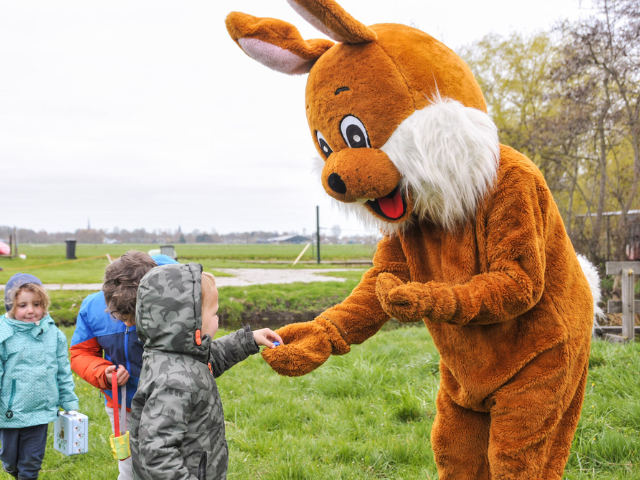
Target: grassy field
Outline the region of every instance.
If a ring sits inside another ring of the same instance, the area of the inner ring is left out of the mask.
[[[305,321],[313,318],[322,311],[346,298],[360,280],[364,270],[355,269],[351,271],[339,272],[330,272],[331,276],[347,278],[345,282],[318,282],[306,284],[298,283],[286,284],[258,285],[246,287],[223,287],[219,289],[220,299],[219,317],[221,327],[232,328],[239,328],[242,322],[248,323],[257,329],[264,326],[277,327],[296,321]],[[51,301],[50,313],[58,325],[74,326],[83,299],[95,291],[79,290],[51,290],[49,294]],[[0,294],[0,312],[4,313],[4,296]]]
[[[291,378],[277,376],[257,354],[219,377],[218,383],[225,410],[227,435],[230,451],[229,479],[317,480],[328,479],[437,479],[437,473],[430,446],[430,431],[435,413],[435,398],[438,382],[438,353],[426,329],[422,326],[382,331],[346,356],[330,358],[325,365],[305,377]],[[640,385],[637,380],[640,369],[640,344],[621,346],[597,341],[592,346],[591,367],[582,415],[565,474],[564,479],[640,480]],[[110,426],[97,390],[76,377],[76,391],[80,399],[81,411],[90,417],[89,454],[66,457],[53,449],[51,426],[41,480],[114,480],[117,475],[117,467],[107,448]],[[63,328],[69,338],[73,329]],[[7,475],[0,474],[0,478],[10,480]]]
[[[45,283],[101,283],[105,268],[108,264],[106,253],[115,258],[130,250],[138,250],[146,252],[160,246],[147,244],[124,244],[120,245],[88,244],[78,244],[76,250],[77,261],[66,260],[66,244],[48,244],[46,245],[21,245],[19,251],[27,256],[26,260],[0,258],[0,284],[4,284],[15,273],[20,271],[30,273],[38,277]],[[302,251],[304,245],[268,245],[264,244],[244,245],[200,244],[176,244],[176,252],[180,262],[200,262],[206,269],[248,267],[291,268],[289,263],[262,264],[258,263],[248,265],[245,261],[280,262],[293,262]],[[375,245],[321,245],[322,262],[354,260],[371,260],[375,249]],[[315,260],[310,247],[300,261],[310,261]],[[318,268],[318,264],[299,264],[294,268]],[[328,266],[322,264],[320,268]]]
[[[279,327],[291,322],[311,320],[321,312],[345,299],[359,282],[365,270],[356,270],[341,272],[330,272],[330,276],[347,278],[345,282],[325,282],[258,285],[247,287],[223,287],[219,289],[220,295],[219,308],[220,325],[226,328],[239,328],[241,322],[248,323],[254,328],[258,328],[267,326],[271,328]]]
[[[294,379],[277,376],[259,356],[254,356],[223,375],[218,382],[224,405],[230,454],[229,479],[434,479],[438,477],[428,439],[435,412],[435,396],[439,379],[437,351],[425,327],[399,327],[391,321],[381,332],[346,356],[330,358],[326,365],[305,377]],[[564,479],[640,479],[640,343],[622,346],[597,341],[592,347],[588,385],[582,414]],[[221,325],[229,329],[250,316],[259,322],[251,324],[258,329],[264,317],[279,322],[312,318],[318,312],[344,299],[359,281],[364,268],[329,275],[346,277],[345,283],[336,282],[220,288]],[[18,270],[37,274],[45,283],[100,283],[107,263],[106,252],[114,258],[131,249],[147,251],[152,245],[78,245],[77,254],[81,262],[65,261],[65,245],[21,246],[21,252],[27,254],[27,260],[0,259],[0,284]],[[118,469],[107,448],[110,428],[98,390],[76,377],[76,391],[81,400],[81,411],[90,417],[90,453],[67,458],[52,448],[52,427],[41,479],[115,479]],[[176,245],[180,262],[200,262],[208,269],[248,266],[242,260],[292,261],[303,247],[295,245]],[[51,291],[51,314],[70,339],[80,304],[90,291]],[[372,245],[323,246],[323,260],[371,259]],[[0,479],[11,478],[0,472]]]
[[[318,313],[344,299],[356,285],[365,270],[360,267],[347,272],[332,272],[331,275],[347,278],[347,282],[321,282],[310,284],[259,285],[248,287],[224,287],[220,289],[220,312],[221,325],[235,329],[242,321],[257,326],[280,326],[291,322],[311,319]],[[76,257],[89,260],[70,261],[65,259],[65,244],[52,245],[23,245],[19,251],[27,254],[27,259],[0,259],[0,267],[5,268],[0,274],[0,284],[5,283],[17,271],[27,272],[37,276],[45,283],[101,283],[107,263],[106,252],[113,258],[133,249],[147,252],[152,245],[78,245]],[[264,261],[293,261],[303,248],[299,245],[178,245],[177,250],[180,262],[195,262],[203,264],[204,268],[218,276],[228,275],[215,269],[227,267],[248,267],[291,268],[289,264],[248,264],[240,262],[253,259]],[[52,301],[51,314],[59,325],[74,325],[82,300],[93,291],[62,291],[54,290],[49,292]],[[373,245],[327,245],[323,250],[323,257],[328,260],[371,259],[373,252]],[[317,264],[296,266],[296,268],[318,268]],[[0,296],[0,311],[3,306],[3,296]]]

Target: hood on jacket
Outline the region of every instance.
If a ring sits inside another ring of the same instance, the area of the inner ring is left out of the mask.
[[[39,322],[38,324],[29,322],[25,322],[8,317],[5,315],[0,316],[0,343],[4,342],[4,341],[15,333],[20,332],[25,332],[31,335],[32,337],[37,338],[39,334],[46,332],[51,326],[56,324],[50,315],[46,314]]]
[[[201,280],[202,265],[194,263],[187,264],[174,264],[159,266],[149,271],[140,282],[137,294],[136,311],[136,327],[139,339],[144,343],[144,349],[188,354],[204,362],[208,361],[208,353],[211,339],[208,335],[200,337],[202,322]]]

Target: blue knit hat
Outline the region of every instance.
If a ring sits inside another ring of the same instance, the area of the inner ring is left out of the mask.
[[[172,258],[166,255],[162,254],[157,254],[159,255],[152,255],[151,257],[156,263],[159,266],[171,264],[178,264],[178,262]]]
[[[30,274],[22,273],[17,273],[11,277],[7,283],[5,289],[5,307],[7,312],[11,310],[13,304],[11,300],[12,294],[13,292],[21,287],[26,284],[31,284],[42,285],[42,282],[36,277]]]

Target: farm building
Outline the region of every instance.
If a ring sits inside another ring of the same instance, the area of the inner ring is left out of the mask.
[[[298,235],[281,235],[283,236],[274,237],[267,240],[268,243],[277,244],[289,243],[296,244],[307,243],[312,242],[310,238]]]

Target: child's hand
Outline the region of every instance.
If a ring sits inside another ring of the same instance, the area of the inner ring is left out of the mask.
[[[278,341],[282,346],[284,343],[280,336],[275,332],[268,328],[264,328],[253,332],[255,342],[259,345],[263,345],[269,348],[275,348],[277,347],[271,342]]]
[[[124,385],[128,381],[129,377],[129,373],[124,366],[120,365],[117,371],[117,385],[120,386]],[[107,367],[105,371],[106,379],[108,385],[112,387],[111,376],[112,372],[116,369],[115,365],[110,365],[112,366]]]

